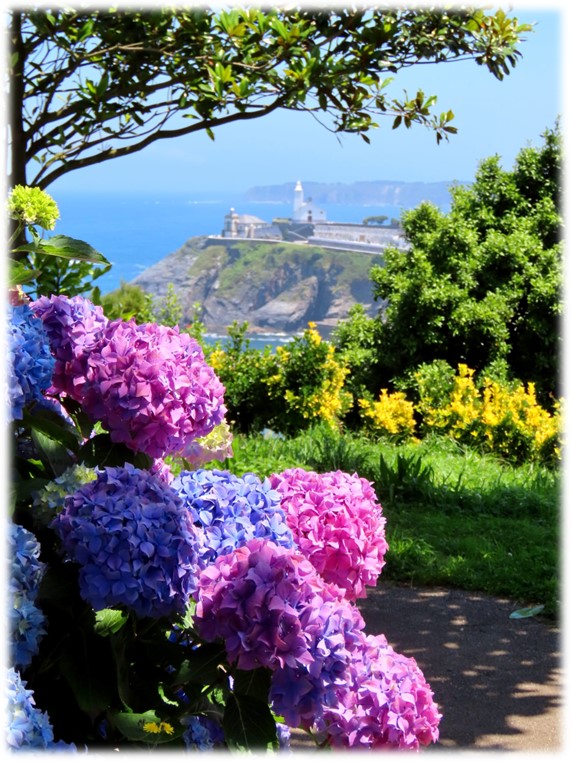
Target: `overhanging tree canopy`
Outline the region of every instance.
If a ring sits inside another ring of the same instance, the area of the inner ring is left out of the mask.
[[[500,11],[488,14],[480,9],[443,10],[419,7],[360,10],[259,10],[160,9],[143,12],[98,10],[87,13],[70,10],[10,11],[10,111],[10,185],[27,184],[43,188],[70,171],[136,152],[156,141],[204,130],[212,137],[215,127],[234,121],[256,118],[281,108],[309,112],[326,120],[330,130],[360,134],[365,141],[378,116],[390,116],[393,128],[419,123],[434,130],[438,141],[455,131],[452,112],[433,113],[436,98],[419,91],[412,97],[390,98],[385,91],[393,75],[412,65],[472,59],[500,79],[514,67],[520,54],[517,46],[530,27]]]

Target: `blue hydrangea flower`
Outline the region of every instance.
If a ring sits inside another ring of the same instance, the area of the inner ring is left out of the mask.
[[[289,548],[293,547],[293,535],[286,523],[285,515],[280,505],[280,495],[271,488],[268,478],[262,481],[255,474],[249,473],[239,477],[227,471],[199,469],[195,471],[183,471],[171,482],[171,487],[183,501],[196,525],[201,527],[205,534],[199,560],[202,568],[212,563],[221,555],[229,553],[254,538],[268,539],[278,545]]]
[[[181,501],[168,485],[147,471],[126,464],[122,467],[104,468],[94,481],[84,485],[66,499],[64,508],[50,524],[60,538],[69,557],[80,565],[79,581],[81,595],[96,610],[112,607],[125,607],[134,611],[138,616],[158,618],[183,613],[197,585],[197,556],[199,537],[188,512]]]
[[[6,739],[8,748],[12,751],[25,751],[32,749],[53,750],[57,749],[76,750],[76,746],[59,741],[55,743],[53,730],[48,714],[38,709],[35,703],[32,690],[26,689],[26,682],[22,680],[19,672],[10,667],[7,672],[7,679],[8,715]]]
[[[51,384],[55,361],[51,354],[47,336],[42,320],[38,318],[26,303],[15,306],[9,306],[9,338],[10,360],[8,371],[9,411],[12,420],[22,419],[24,406],[33,402],[43,400],[43,393]]]
[[[9,647],[14,665],[24,668],[30,664],[34,655],[38,652],[39,642],[46,632],[44,627],[45,615],[35,604],[39,584],[45,571],[45,565],[39,560],[40,552],[40,545],[33,533],[16,524],[11,524],[9,532],[10,559],[9,594],[10,601],[9,622]]]
[[[216,748],[224,745],[224,736],[221,727],[213,720],[203,716],[192,715],[184,718],[180,721],[188,727],[183,734],[183,739],[188,750],[211,751]]]

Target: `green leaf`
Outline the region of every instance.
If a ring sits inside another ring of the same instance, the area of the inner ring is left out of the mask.
[[[182,685],[190,683],[208,684],[212,684],[219,680],[221,676],[219,665],[225,662],[225,649],[224,645],[216,643],[202,645],[185,659],[171,681],[171,685]]]
[[[526,618],[533,617],[537,615],[543,611],[545,606],[541,604],[537,605],[519,609],[511,613],[509,617],[511,619],[521,619]]]
[[[22,262],[10,261],[9,286],[12,287],[29,282],[35,279],[38,274],[38,270],[33,270]]]
[[[80,463],[84,463],[87,467],[108,466],[106,467],[121,466],[128,462],[142,469],[146,469],[152,464],[152,460],[146,455],[142,453],[135,453],[125,445],[113,443],[108,433],[98,434],[87,441],[80,449],[78,458]]]
[[[37,254],[41,254],[102,264],[110,264],[108,260],[100,253],[86,242],[63,235],[57,235],[46,240],[40,239],[36,242],[32,242],[19,247],[14,251],[21,252],[29,252]]]
[[[268,702],[268,697],[271,681],[271,676],[268,669],[258,668],[257,669],[246,671],[240,670],[236,670],[233,675],[234,676],[233,691],[243,696],[249,696],[266,703]]]
[[[122,611],[109,608],[95,612],[95,619],[94,631],[101,636],[105,637],[118,632],[124,625],[128,619],[128,615]]]
[[[174,739],[182,734],[182,728],[174,726],[160,718],[152,709],[142,713],[120,712],[112,715],[111,719],[119,731],[128,739],[134,741],[142,741],[154,744],[170,742]]]
[[[244,750],[278,748],[277,733],[275,720],[267,703],[247,695],[231,694],[228,699],[226,704],[222,723],[225,737],[229,747]]]
[[[23,415],[23,423],[27,427],[34,433],[40,433],[71,452],[76,453],[79,451],[80,435],[77,431],[69,426],[67,422],[54,411],[47,409],[34,409],[32,413],[28,410],[24,410]]]

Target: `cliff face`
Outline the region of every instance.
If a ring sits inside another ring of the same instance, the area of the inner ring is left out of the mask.
[[[327,250],[316,246],[196,237],[190,239],[179,249],[143,272],[132,282],[157,297],[166,296],[168,285],[172,284],[183,308],[185,322],[190,320],[196,303],[200,305],[203,322],[209,332],[223,332],[235,320],[248,323],[251,332],[296,332],[304,329],[309,321],[316,322],[325,332],[347,316],[349,309],[356,303],[361,303],[371,316],[378,311],[378,305],[374,302],[369,274],[371,266],[382,262],[382,256],[360,253]]]

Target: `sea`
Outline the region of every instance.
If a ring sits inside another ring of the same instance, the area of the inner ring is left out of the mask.
[[[127,193],[109,192],[55,192],[50,189],[49,193],[58,204],[60,216],[53,234],[62,234],[87,242],[107,258],[112,264],[110,271],[96,280],[103,294],[118,288],[122,282],[128,283],[148,268],[179,248],[191,237],[203,235],[219,235],[222,230],[225,216],[232,207],[240,214],[251,214],[269,222],[276,217],[291,217],[293,203],[261,203],[242,200],[239,195],[233,195],[223,191],[206,195],[189,192],[155,192],[151,191]],[[361,206],[321,204],[329,221],[360,223],[366,216],[384,215],[390,218],[398,218],[403,210],[400,206]],[[250,336],[252,348],[269,341]],[[291,336],[276,335],[271,341],[289,340]]]

